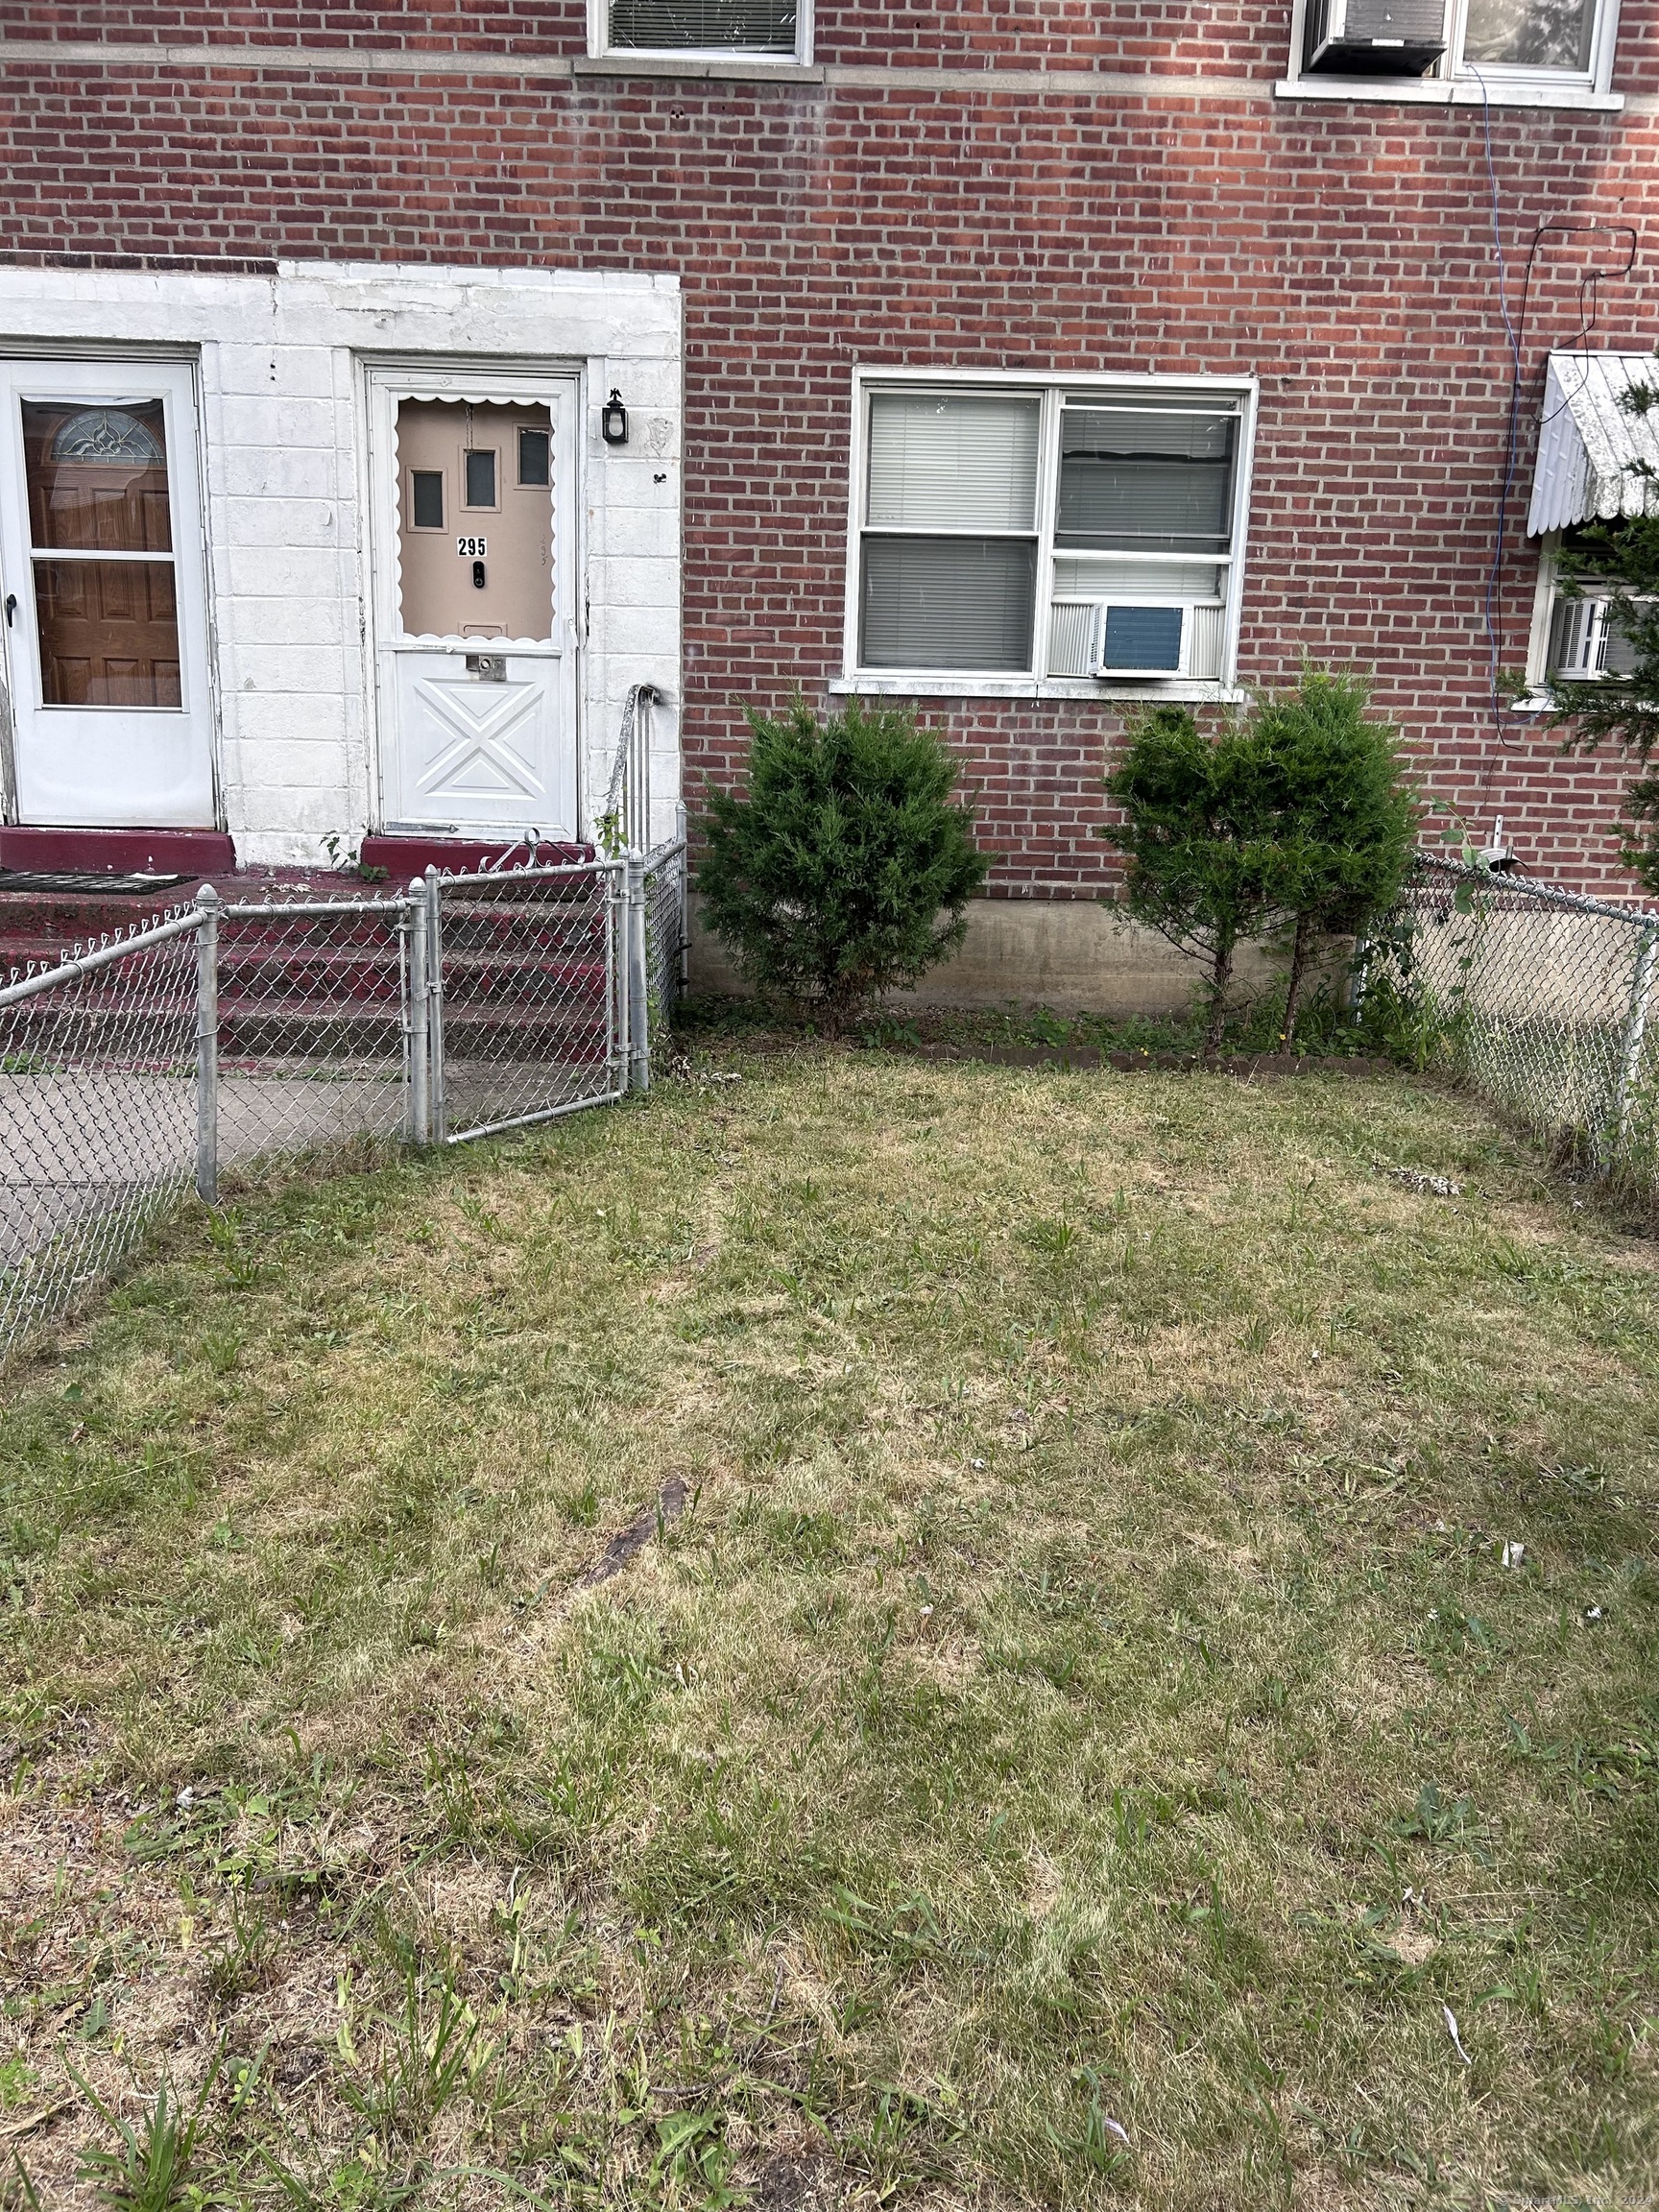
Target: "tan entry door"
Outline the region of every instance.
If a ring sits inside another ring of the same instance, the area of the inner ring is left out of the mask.
[[[376,545],[383,621],[378,675],[384,813],[388,829],[574,836],[577,831],[573,563],[574,388],[560,385],[536,394],[387,394],[391,485],[384,484]]]
[[[158,828],[213,826],[215,802],[193,378],[187,363],[113,363],[31,361],[0,362],[6,468],[0,471],[0,592],[6,624],[0,649],[11,693],[12,763],[18,819],[35,825]]]

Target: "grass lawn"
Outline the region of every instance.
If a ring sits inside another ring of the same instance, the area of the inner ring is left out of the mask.
[[[770,2205],[1281,2207],[1659,2202],[1659,1252],[1575,1200],[1474,1105],[1402,1080],[1078,1074],[813,1053],[754,1058],[519,1142],[248,1196],[225,1220],[187,1216],[60,1350],[10,1378],[1,1405],[0,2200],[14,2206]],[[584,1570],[643,1511],[650,1538],[610,1580],[578,1587]],[[1460,1196],[1414,1187],[1395,1167],[1455,1179]]]

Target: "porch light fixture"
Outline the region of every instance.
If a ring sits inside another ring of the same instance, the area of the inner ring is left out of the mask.
[[[618,390],[613,388],[602,412],[601,424],[604,441],[611,445],[626,445],[628,437],[628,417]]]

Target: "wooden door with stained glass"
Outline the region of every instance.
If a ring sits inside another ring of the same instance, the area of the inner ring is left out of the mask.
[[[69,827],[210,828],[215,812],[193,384],[189,364],[29,361],[4,363],[4,394],[12,461],[0,500],[0,563],[16,819],[24,823]]]

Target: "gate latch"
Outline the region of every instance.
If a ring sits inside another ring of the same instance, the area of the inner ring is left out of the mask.
[[[479,682],[505,684],[507,680],[507,661],[505,655],[478,654],[467,654],[466,666],[469,675]]]

